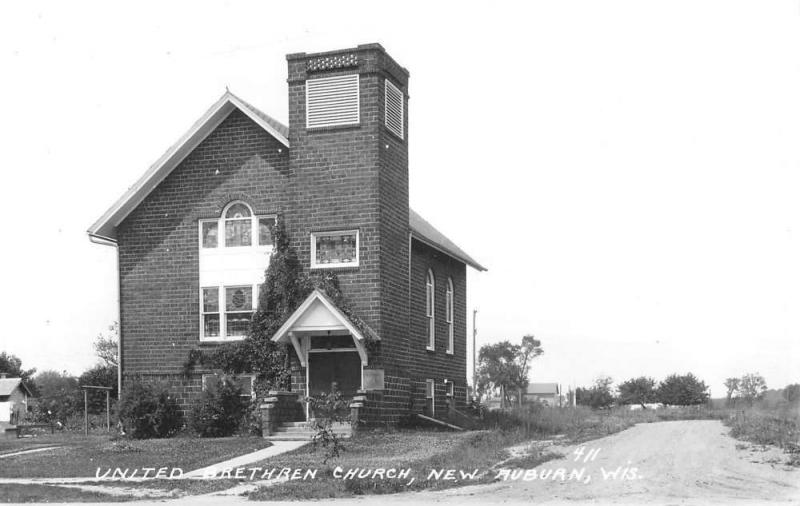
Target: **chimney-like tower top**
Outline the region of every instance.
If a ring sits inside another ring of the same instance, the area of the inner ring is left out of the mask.
[[[286,56],[290,70],[288,78],[289,83],[304,79],[320,72],[320,74],[352,71],[356,70],[360,73],[380,70],[389,74],[403,86],[407,85],[410,72],[395,61],[378,42],[369,44],[362,44],[352,48],[312,53],[293,53]]]

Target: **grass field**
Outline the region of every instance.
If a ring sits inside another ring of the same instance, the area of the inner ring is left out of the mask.
[[[0,459],[0,477],[8,478],[25,477],[95,477],[98,469],[103,473],[108,469],[163,468],[179,468],[186,472],[269,446],[270,442],[257,437],[203,438],[180,437],[168,439],[134,440],[120,439],[113,440],[108,436],[85,436],[67,433],[48,434],[37,438],[1,441],[5,444],[0,447],[0,455],[27,449],[56,446],[56,449]]]
[[[0,484],[0,503],[60,502],[115,502],[132,500],[125,497],[112,496],[100,493],[83,491],[72,488],[46,485],[36,485]]]
[[[452,469],[485,471],[491,466],[508,456],[503,448],[519,442],[523,434],[498,431],[465,432],[461,433],[412,430],[392,432],[367,432],[350,441],[345,442],[345,450],[339,457],[323,465],[324,449],[320,447],[306,446],[291,453],[254,465],[266,468],[318,469],[315,479],[292,481],[260,489],[249,496],[250,500],[285,500],[320,499],[368,494],[381,494],[428,489],[447,488],[464,484],[465,481],[427,480],[430,470]],[[339,479],[333,474],[337,466],[343,474],[352,469],[411,469],[410,474],[404,478],[371,477],[348,479]],[[468,481],[473,484],[488,481],[490,477]],[[547,456],[541,455],[541,461],[547,460]]]

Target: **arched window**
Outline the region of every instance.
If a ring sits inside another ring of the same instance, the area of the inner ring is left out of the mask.
[[[250,208],[245,203],[237,202],[230,205],[224,215],[225,237],[225,247],[251,246],[252,242],[252,232],[254,225]]]
[[[200,220],[201,249],[215,248],[268,247],[272,245],[271,230],[275,223],[275,216],[255,216],[251,209],[245,202],[235,201],[227,205],[218,219]],[[224,230],[224,234],[219,233]],[[257,238],[257,242],[253,238]]]
[[[428,321],[428,339],[427,350],[435,350],[435,280],[432,270],[429,269],[427,273],[426,282],[426,314]]]
[[[448,278],[446,296],[446,320],[448,328],[448,343],[446,352],[450,354],[454,354],[454,317],[453,319],[454,311],[454,292],[452,278]]]
[[[262,282],[272,247],[271,228],[275,225],[276,216],[257,216],[246,202],[234,201],[225,206],[217,218],[199,220],[199,270],[200,292],[200,339],[213,341],[242,339],[247,335],[258,298],[258,287]]]

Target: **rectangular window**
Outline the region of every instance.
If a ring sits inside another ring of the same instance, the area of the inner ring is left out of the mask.
[[[225,219],[225,243],[226,247],[250,246],[251,244],[252,221],[249,217],[244,219]]]
[[[404,138],[404,115],[403,94],[390,80],[385,80],[385,125],[387,129],[402,139]]]
[[[454,354],[454,333],[453,310],[453,297],[452,282],[450,282],[446,294],[446,320],[448,328],[448,344],[446,352],[450,354]]]
[[[226,313],[226,335],[229,337],[242,337],[247,335],[252,317],[253,311],[253,286],[238,286],[236,287],[225,287]]]
[[[202,310],[203,326],[203,336],[207,338],[216,338],[220,337],[220,325],[219,302],[219,287],[202,288],[203,304]]]
[[[311,233],[311,268],[324,268],[357,267],[359,264],[359,234],[357,230],[349,231],[321,232]]]
[[[426,409],[428,416],[434,416],[435,406],[435,401],[434,397],[435,393],[435,383],[433,379],[426,379],[425,398],[426,396]]]
[[[359,74],[349,74],[324,78],[310,79],[306,81],[306,128],[312,128],[326,127],[359,124]]]
[[[259,229],[259,246],[272,246],[272,229],[275,225],[276,221],[274,217],[263,217],[259,219],[258,223]]]
[[[446,384],[446,388],[447,396],[451,398],[455,397],[454,396],[454,383],[451,381],[447,381]]]
[[[218,223],[215,219],[215,221],[208,221],[202,222],[202,248],[216,248],[218,244]]]
[[[426,315],[428,322],[428,341],[426,349],[430,351],[435,351],[435,282],[432,271],[429,271],[427,275],[426,286]]]
[[[255,309],[253,300],[256,300],[256,285],[243,285],[241,286],[209,287],[202,288],[202,332],[201,339],[211,340],[234,339],[245,337],[249,331],[252,318]]]

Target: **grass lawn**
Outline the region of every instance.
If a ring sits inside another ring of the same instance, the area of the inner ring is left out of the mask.
[[[429,489],[438,489],[491,481],[495,474],[489,473],[475,479],[427,480],[431,470],[454,469],[480,473],[508,456],[504,448],[520,442],[525,436],[519,432],[484,431],[459,433],[416,430],[391,432],[366,432],[344,442],[345,450],[340,456],[323,464],[326,449],[310,445],[247,467],[307,469],[318,469],[315,479],[290,481],[269,487],[263,487],[249,495],[250,500],[295,500],[343,497],[365,494],[380,494]],[[346,480],[335,477],[334,470],[338,467],[345,472],[349,469],[411,469],[408,478],[378,478],[373,476]],[[551,456],[542,454],[535,460],[540,463],[548,460]]]
[[[34,485],[0,484],[0,503],[56,502],[112,502],[127,501],[131,499],[124,497],[112,496],[100,493],[82,491],[74,488],[45,485]]]
[[[261,438],[253,437],[205,438],[178,437],[167,439],[135,440],[119,439],[113,440],[108,436],[91,435],[87,437],[68,433],[63,433],[35,438],[3,441],[5,445],[0,448],[0,454],[46,446],[61,446],[56,449],[0,459],[0,477],[95,477],[97,469],[101,468],[101,476],[107,469],[164,468],[179,468],[186,472],[267,447],[271,443]]]

